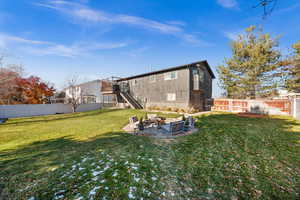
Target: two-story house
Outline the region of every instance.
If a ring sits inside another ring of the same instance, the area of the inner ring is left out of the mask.
[[[153,106],[173,108],[183,108],[181,109],[193,108],[201,111],[210,110],[210,104],[212,96],[212,81],[215,77],[207,61],[201,61],[193,63],[169,68],[161,70],[128,77],[117,80],[114,86],[114,91],[119,97],[116,99],[129,103],[132,107],[139,108],[144,108]]]

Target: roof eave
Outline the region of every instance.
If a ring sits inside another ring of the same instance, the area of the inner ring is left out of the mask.
[[[130,80],[133,79],[142,77],[156,74],[163,73],[176,70],[187,68],[193,65],[202,63],[206,65],[206,67],[213,79],[215,78],[215,76],[208,63],[206,60],[202,60],[204,61],[200,61],[188,64],[178,66],[165,69],[151,72],[138,75],[128,77],[117,80],[117,82]]]

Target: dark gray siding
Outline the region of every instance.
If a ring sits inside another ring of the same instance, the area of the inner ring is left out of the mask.
[[[165,74],[169,73],[171,72],[163,72],[152,74],[146,74],[142,76],[134,77],[121,81],[124,83],[128,83],[129,85],[130,94],[145,107],[153,106],[173,108],[181,108],[185,109],[189,108],[193,108],[201,111],[206,110],[210,110],[209,102],[212,96],[212,83],[213,75],[209,71],[205,63],[196,63],[185,67],[187,68],[174,69],[173,72],[176,71],[177,75],[176,79],[169,80],[165,80]],[[199,77],[198,81],[194,82],[193,76],[192,69],[197,69],[202,72],[203,76]],[[174,94],[176,95],[176,99],[172,101],[168,98],[168,94],[172,96]],[[199,85],[195,90],[194,84]],[[155,81],[154,82],[153,77],[155,77]]]
[[[202,111],[209,110],[210,110],[210,100],[212,96],[212,78],[209,72],[205,66],[199,64],[198,66],[196,65],[192,67],[190,67],[190,89],[191,87],[190,98],[189,107],[191,107]],[[195,90],[194,87],[195,82],[192,71],[195,69],[199,69],[198,70],[204,73],[203,79],[199,78],[198,82],[199,86],[199,89]]]
[[[151,106],[184,108],[188,107],[189,97],[189,68],[184,69],[176,70],[177,74],[177,78],[172,80],[165,80],[165,74],[167,73],[162,73],[149,76],[146,76],[129,80],[130,94],[145,106],[147,107]],[[167,97],[168,93],[176,95],[176,100],[172,101],[168,101]],[[155,81],[151,80],[152,76],[155,76]]]

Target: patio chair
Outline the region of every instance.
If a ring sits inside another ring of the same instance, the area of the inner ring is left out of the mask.
[[[129,118],[129,123],[132,124],[138,122],[138,120],[137,116],[133,116]]]
[[[147,118],[152,121],[156,120],[157,116],[157,114],[147,114]]]
[[[168,133],[172,135],[182,132],[184,127],[184,121],[179,121],[175,122],[171,122],[167,124],[161,126],[161,128],[162,128],[168,132]]]
[[[4,123],[9,119],[7,118],[0,118],[0,124],[3,123]]]
[[[194,129],[195,125],[195,121],[192,116],[190,116],[187,118],[189,123],[189,127],[190,129]]]
[[[129,121],[130,125],[133,129],[137,129],[138,127],[139,121],[137,117],[135,116],[133,116],[129,118]]]

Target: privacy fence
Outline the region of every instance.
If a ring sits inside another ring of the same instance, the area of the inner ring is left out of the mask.
[[[34,116],[45,115],[56,114],[71,113],[72,111],[72,106],[69,104],[22,104],[18,105],[0,105],[0,118],[8,118],[25,117]],[[99,109],[103,107],[102,104],[98,103],[95,103],[91,104],[80,104],[76,111],[78,112],[89,111]]]
[[[300,99],[293,99],[292,104],[292,113],[293,117],[299,120],[300,120]]]
[[[237,112],[244,112],[261,114],[280,115],[293,115],[293,113],[299,113],[299,111],[295,110],[296,111],[292,110],[296,107],[291,100],[287,99],[281,100],[248,100],[226,99],[214,99],[212,110],[216,111]],[[300,99],[298,100],[297,100],[299,107],[300,105]],[[298,106],[297,107],[299,109]]]

